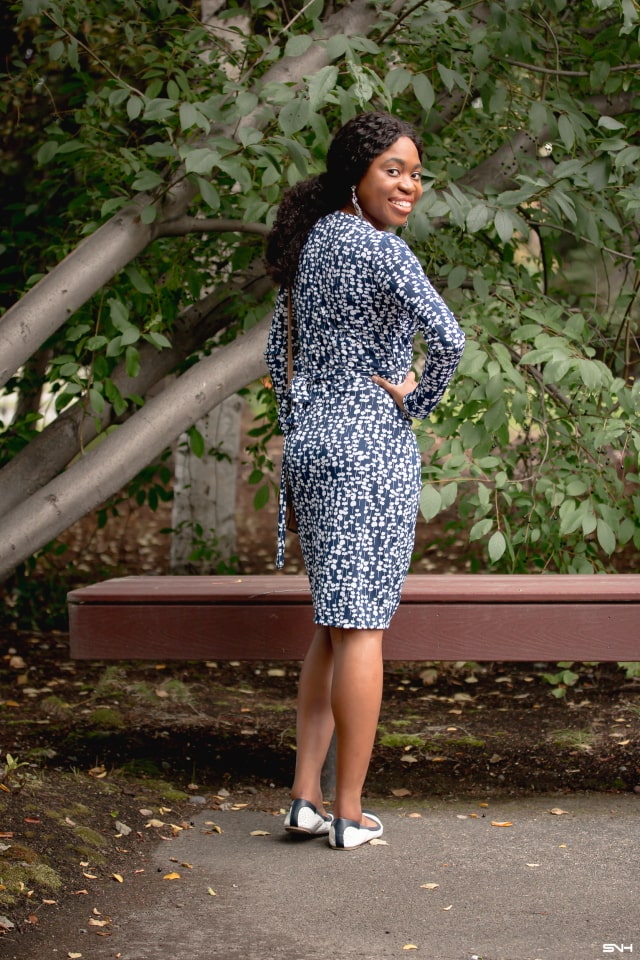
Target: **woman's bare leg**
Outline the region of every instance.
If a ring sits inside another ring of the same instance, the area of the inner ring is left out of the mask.
[[[383,673],[382,646],[383,630],[357,630],[330,628],[333,651],[333,679],[331,691],[331,703],[336,731],[336,795],[334,809],[335,816],[350,819],[371,827],[372,822],[362,818],[361,796],[371,757],[377,729],[382,695]]]
[[[334,722],[331,706],[331,689],[333,669],[333,651],[328,627],[318,626],[304,661],[299,680],[297,715],[297,747],[295,777],[291,792],[292,799],[304,798],[313,804],[322,813],[321,773],[334,729]]]

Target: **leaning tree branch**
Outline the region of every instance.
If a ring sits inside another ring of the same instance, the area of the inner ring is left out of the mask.
[[[501,62],[520,67],[535,73],[540,73],[555,76],[559,76],[579,78],[586,78],[590,76],[590,71],[574,70],[569,70],[556,67],[546,67],[516,60],[505,57],[499,59]],[[619,72],[628,72],[640,69],[640,63],[624,64],[610,67],[610,73]]]
[[[192,233],[227,233],[231,232],[264,236],[268,235],[270,229],[266,224],[258,222],[245,222],[234,219],[221,219],[192,217],[186,215],[160,225],[158,236],[182,236]]]
[[[261,261],[256,260],[244,276],[234,278],[232,283],[216,290],[200,301],[187,307],[178,317],[172,328],[172,347],[159,351],[148,342],[141,342],[139,349],[140,370],[136,378],[129,378],[124,360],[118,364],[109,377],[122,396],[145,396],[150,389],[176,370],[185,359],[230,325],[239,291],[261,301],[273,285]],[[0,470],[0,517],[4,516],[63,471],[74,458],[111,425],[123,422],[131,416],[129,410],[121,417],[116,417],[111,404],[106,404],[99,415],[89,412],[86,399],[82,397],[66,408],[40,432]]]
[[[196,421],[225,399],[267,372],[264,355],[269,324],[268,316],[251,330],[199,361],[158,396],[149,401],[125,423],[80,458],[64,473],[17,507],[3,519],[0,543],[0,578],[6,575],[43,545],[58,536],[73,523],[117,493],[132,478]]]

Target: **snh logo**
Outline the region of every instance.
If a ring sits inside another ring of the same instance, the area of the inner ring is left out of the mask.
[[[605,943],[603,946],[603,954],[621,955],[626,953],[633,954],[633,944],[627,944]]]

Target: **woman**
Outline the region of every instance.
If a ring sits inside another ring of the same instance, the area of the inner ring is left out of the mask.
[[[383,834],[380,818],[362,811],[361,796],[377,729],[383,681],[382,636],[398,605],[413,546],[421,482],[420,458],[410,419],[427,417],[441,399],[461,357],[465,338],[448,308],[432,287],[405,242],[387,228],[402,227],[421,194],[421,142],[409,125],[385,113],[364,113],[347,122],[336,135],[327,154],[327,172],[297,185],[284,195],[266,252],[272,275],[281,285],[265,355],[276,393],[284,442],[277,565],[283,566],[286,486],[294,504],[303,557],[310,583],[316,629],[301,672],[298,697],[296,770],[285,829],[326,837],[334,849],[351,849]],[[325,814],[319,778],[334,728],[336,732],[336,791],[333,816]],[[420,329],[429,347],[419,383],[411,371],[414,334]],[[289,296],[293,323],[294,377],[289,387],[287,367]]]

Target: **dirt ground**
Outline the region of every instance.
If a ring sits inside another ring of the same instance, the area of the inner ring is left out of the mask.
[[[215,830],[215,810],[244,805],[276,813],[284,808],[294,760],[296,663],[70,662],[66,631],[17,630],[5,627],[0,635],[0,953],[33,960],[55,941],[56,930],[73,923],[86,939],[110,936],[104,903],[127,903],[122,877],[145,873],[147,853],[155,842],[189,828],[194,809],[206,804]],[[576,665],[572,676],[554,664],[499,664],[387,663],[380,727],[367,787],[369,797],[472,797],[480,801],[498,797],[583,791],[640,792],[640,681],[614,665]],[[66,572],[69,588],[89,580],[130,573],[168,573],[168,537],[159,531],[170,525],[170,507],[163,505],[156,514],[128,503],[115,523],[100,531],[93,516],[72,528],[66,537],[70,549],[58,560],[58,571]],[[251,508],[252,491],[241,474],[238,534],[239,569],[246,574],[272,570],[275,533],[274,501],[257,514]],[[478,562],[444,516],[438,524],[418,525],[416,572],[470,571]],[[293,541],[287,573],[301,570],[299,553]],[[51,569],[36,571],[44,583]]]

